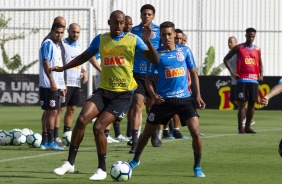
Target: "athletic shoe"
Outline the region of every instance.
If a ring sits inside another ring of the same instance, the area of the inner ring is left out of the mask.
[[[244,134],[245,133],[243,125],[242,127],[238,128],[238,133],[240,134]]]
[[[256,134],[256,132],[249,127],[251,126],[246,126],[244,130],[246,132],[244,133],[251,134]]]
[[[151,143],[153,147],[162,147],[162,143],[158,136],[158,133],[156,132],[152,135],[151,139]]]
[[[50,142],[49,144],[48,142],[46,149],[49,150],[57,150],[62,151],[65,149],[59,146],[54,142]]]
[[[107,141],[109,143],[116,143],[121,141],[119,141],[114,139],[109,135],[108,134]]]
[[[187,136],[183,136],[180,132],[181,131],[175,131],[174,129],[173,134],[174,138],[177,139],[188,139],[188,137]]]
[[[200,133],[200,136],[202,137],[206,136],[202,133]]]
[[[140,165],[140,161],[138,162],[137,162],[134,160],[133,160],[129,162],[129,164],[131,168],[132,169],[133,169],[138,166]]]
[[[199,167],[194,167],[193,169],[195,178],[196,177],[205,177],[205,175],[202,171],[201,167],[197,166]]]
[[[65,161],[63,165],[60,167],[55,169],[53,172],[58,175],[63,175],[68,172],[69,173],[73,173],[74,171],[74,165],[72,165],[67,161]]]
[[[118,141],[121,142],[127,142],[130,140],[128,138],[120,134],[119,136],[114,139]]]
[[[96,172],[88,179],[93,180],[102,180],[106,179],[107,175],[107,172],[103,171],[102,169],[98,168]]]
[[[163,138],[166,139],[175,139],[169,132],[168,130],[163,130]]]
[[[39,149],[44,150],[48,149],[47,148],[47,142],[41,142],[40,147],[39,145]]]
[[[54,138],[54,140],[57,144],[57,145],[61,147],[65,147],[65,146],[62,141],[60,137],[56,137],[58,138]]]

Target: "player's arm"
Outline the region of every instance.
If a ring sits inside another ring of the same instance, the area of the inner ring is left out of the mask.
[[[86,69],[82,66],[80,67],[82,67],[81,70],[81,78],[83,78],[83,84],[85,84],[88,80],[88,73]]]
[[[205,109],[206,104],[205,103],[202,99],[201,97],[200,90],[199,80],[198,75],[195,69],[196,68],[191,68],[193,69],[189,69],[189,71],[191,75],[192,81],[193,79],[192,86],[193,84],[193,89],[195,90],[197,102],[198,102],[200,110],[201,109]]]
[[[145,84],[148,91],[151,97],[152,98],[153,98],[155,103],[159,105],[160,104],[164,102],[165,100],[161,97],[163,96],[158,95],[155,91],[153,87],[152,80],[153,82],[153,76],[146,75],[145,80]]]
[[[259,80],[262,81],[263,81],[263,65],[261,55],[261,51],[260,53],[260,75]]]
[[[270,92],[261,99],[261,104],[265,105],[266,106],[267,106],[270,99],[275,96],[281,93],[282,91],[282,82],[278,84],[271,89]]]
[[[56,91],[58,90],[55,82],[53,77],[49,71],[51,67],[50,66],[50,61],[48,60],[43,60],[43,65],[44,71],[50,82],[50,90],[52,91]]]
[[[98,71],[101,72],[102,70],[102,69],[97,60],[95,56],[92,57],[92,59],[91,57],[89,61],[93,67]]]
[[[144,41],[148,48],[149,49],[147,49],[142,52],[142,56],[152,63],[155,64],[159,63],[159,60],[158,53],[152,44],[150,39],[151,37],[152,30],[151,29],[148,25],[143,25],[142,32],[142,37]]]
[[[229,71],[232,76],[236,79],[241,76],[238,75],[238,74],[233,71],[229,63],[229,61],[234,55],[238,53],[238,45],[236,45],[236,46],[232,48],[228,54],[224,57],[224,60],[223,60],[226,67]]]

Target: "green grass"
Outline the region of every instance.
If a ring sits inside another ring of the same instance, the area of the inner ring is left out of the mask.
[[[236,118],[236,111],[200,110],[201,132],[205,134],[203,142],[202,168],[207,178],[195,178],[192,171],[193,163],[193,152],[191,146],[191,140],[190,135],[188,140],[163,140],[163,148],[153,148],[149,142],[142,155],[140,166],[133,170],[133,174],[129,183],[140,184],[174,184],[191,183],[198,184],[205,183],[226,184],[239,183],[256,184],[260,183],[275,184],[280,183],[281,169],[281,159],[277,151],[278,145],[281,138],[281,111],[255,111],[255,118],[256,124],[252,127],[259,133],[255,135],[241,135],[237,134]],[[44,151],[37,149],[30,149],[27,145],[17,146],[0,146],[0,183],[17,183],[42,184],[53,183],[55,184],[94,183],[88,179],[97,168],[97,159],[95,146],[93,139],[91,124],[88,124],[84,139],[80,147],[75,166],[77,171],[73,174],[67,174],[60,177],[52,173],[53,169],[61,165],[67,157],[68,152]],[[1,116],[0,123],[0,129],[6,130],[10,130],[14,128],[29,128],[36,132],[41,133],[41,127],[40,120],[42,112],[39,107],[6,107],[0,106],[0,112]],[[132,159],[133,155],[128,154],[130,147],[123,143],[108,144],[107,165],[108,172],[111,164],[118,160],[127,160]],[[100,184],[113,182],[108,174],[107,180],[100,182],[95,182]],[[187,127],[182,127],[181,131],[184,135],[188,135]],[[122,124],[122,132],[124,135],[126,128],[125,119]],[[114,133],[112,129],[110,133],[113,137]],[[80,109],[78,109],[75,116],[79,113]]]

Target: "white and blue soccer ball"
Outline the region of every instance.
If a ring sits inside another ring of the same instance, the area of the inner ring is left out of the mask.
[[[110,174],[113,180],[116,181],[122,182],[127,181],[130,179],[132,174],[132,170],[130,166],[127,162],[123,161],[118,161],[116,162],[112,165],[110,170]]]
[[[72,131],[66,131],[68,132],[64,132],[62,136],[62,141],[65,146],[69,146],[71,141]]]
[[[12,140],[12,137],[9,132],[2,130],[0,132],[0,145],[5,146],[10,144]]]
[[[22,130],[17,130],[13,132],[12,137],[12,143],[13,145],[17,145],[18,146],[26,143],[26,136],[20,131]]]
[[[32,148],[39,148],[40,145],[42,141],[42,137],[41,134],[37,133],[32,133],[34,134],[29,134],[26,139],[26,141],[29,147]]]
[[[25,128],[21,130],[24,135],[27,136],[34,133],[33,132],[32,130],[28,128]]]

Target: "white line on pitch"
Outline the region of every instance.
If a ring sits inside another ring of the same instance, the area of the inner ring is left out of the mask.
[[[20,157],[7,159],[0,160],[0,163],[8,162],[11,161],[22,160],[26,159],[42,157],[46,156],[57,155],[61,154],[68,153],[68,151],[59,151],[57,152],[49,153],[37,155],[29,156]],[[229,136],[240,135],[238,134],[222,134],[218,135],[206,136],[202,137],[205,139],[210,138],[222,137],[225,136]],[[270,129],[257,131],[258,132],[262,132],[277,131],[282,130],[282,128],[278,128],[274,129]],[[116,145],[110,144],[109,146],[113,147],[124,146],[124,144],[114,144]],[[87,150],[96,149],[96,147],[90,147],[86,148],[82,148],[79,150]],[[172,140],[162,140],[162,142],[168,142],[175,141],[175,139],[170,139]]]

